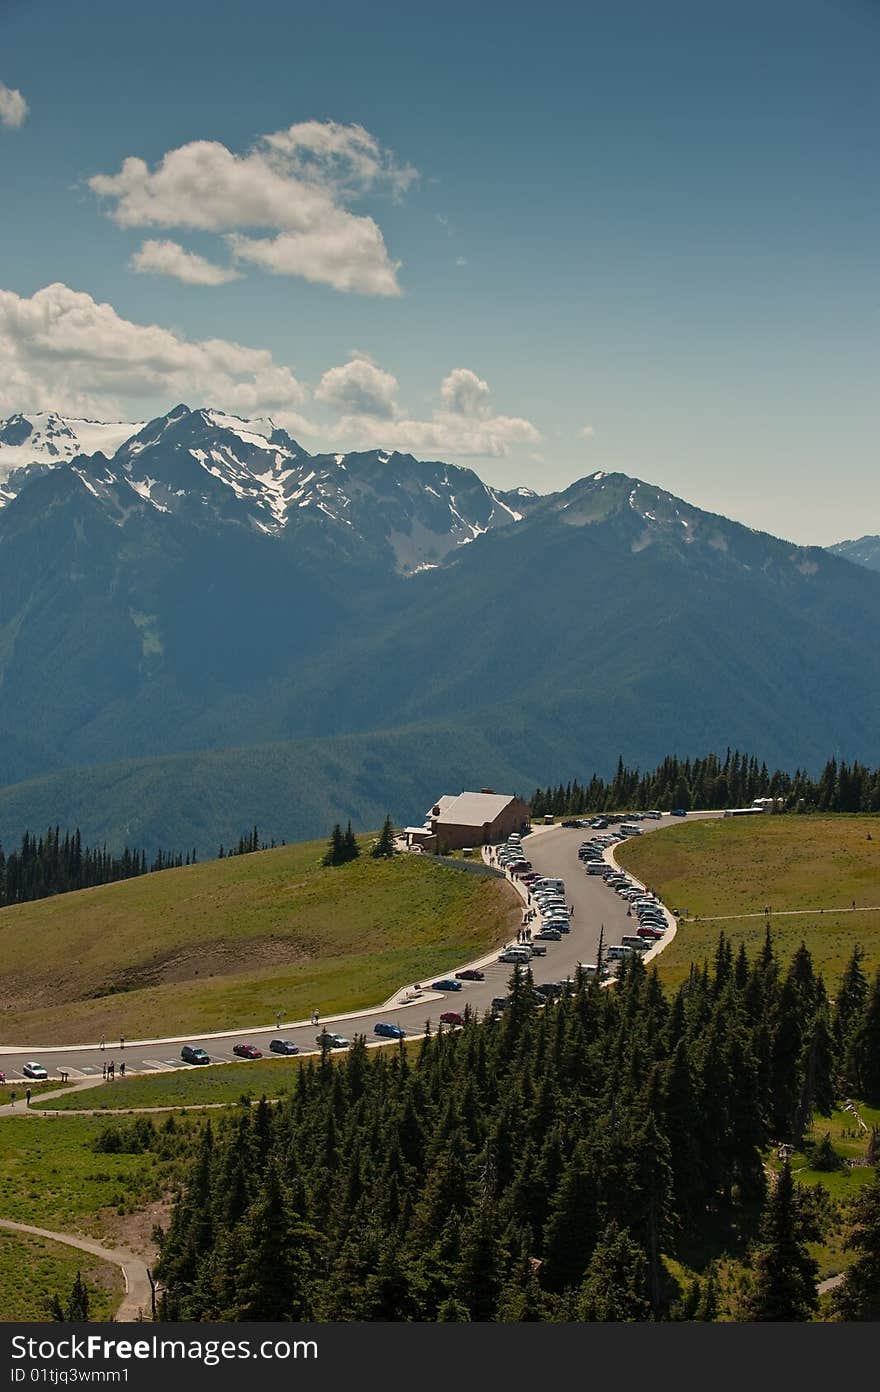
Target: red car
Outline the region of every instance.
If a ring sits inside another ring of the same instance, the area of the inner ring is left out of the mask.
[[[262,1052],[252,1044],[238,1044],[233,1047],[232,1052],[237,1056],[248,1059],[258,1059],[263,1057]]]
[[[447,1025],[460,1026],[464,1025],[464,1017],[461,1013],[452,1011],[447,1011],[440,1014],[440,1022]]]
[[[475,969],[464,969],[454,973],[456,979],[467,981],[482,981],[486,978],[482,971]]]
[[[647,926],[642,926],[637,929],[638,936],[652,940],[657,940],[663,937],[663,931]]]

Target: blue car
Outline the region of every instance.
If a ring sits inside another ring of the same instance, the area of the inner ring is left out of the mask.
[[[406,1031],[398,1025],[388,1022],[379,1022],[374,1025],[374,1034],[393,1039],[402,1039],[406,1037]]]
[[[459,991],[463,988],[461,982],[453,979],[441,979],[432,983],[431,989],[439,991]]]

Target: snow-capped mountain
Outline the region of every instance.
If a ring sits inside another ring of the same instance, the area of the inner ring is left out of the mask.
[[[405,574],[437,566],[452,551],[493,529],[518,522],[539,497],[530,489],[495,490],[484,484],[472,470],[439,462],[421,462],[410,455],[376,450],[312,456],[270,419],[248,420],[210,408],[193,410],[181,404],[164,416],[140,425],[111,425],[67,420],[55,415],[11,418],[0,424],[0,507],[9,503],[29,480],[51,468],[66,467],[122,524],[134,508],[146,505],[160,512],[237,522],[271,536],[315,524],[333,528],[345,551],[360,544],[373,552],[390,552],[395,570]]]
[[[27,414],[17,414],[0,421],[0,507],[14,495],[23,482],[34,470],[66,463],[79,455],[91,455],[99,451],[108,457],[113,455],[121,444],[142,428],[142,423],[105,422],[63,417],[52,411]],[[19,475],[16,481],[11,475]]]

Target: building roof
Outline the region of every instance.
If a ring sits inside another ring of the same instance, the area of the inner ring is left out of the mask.
[[[434,807],[439,807],[439,812],[437,815],[442,818],[446,812],[447,808],[457,800],[456,795],[443,795],[433,804],[426,814],[426,821],[430,822],[434,816]]]
[[[486,823],[492,823],[514,799],[512,795],[505,795],[468,792],[462,792],[459,796],[452,798],[446,797],[439,799],[440,815],[435,819],[438,823],[463,826],[481,827]]]

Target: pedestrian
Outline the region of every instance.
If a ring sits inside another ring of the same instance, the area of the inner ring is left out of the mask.
[[[10,1095],[11,1097],[11,1107],[14,1109],[17,1094],[13,1090]]]
[[[852,904],[852,909],[855,910],[856,906],[856,901],[857,900],[853,899]]]
[[[106,1081],[107,1075],[107,1064],[105,1060],[102,1065],[102,1076]]]
[[[125,1038],[124,1035],[120,1035],[120,1049],[124,1049],[125,1042]]]
[[[103,1034],[101,1035],[99,1048],[103,1052],[105,1049],[105,1039]]]
[[[112,1080],[114,1076],[115,1069],[113,1061],[111,1060],[108,1065],[108,1078]]]
[[[575,915],[575,906],[572,904],[570,907],[570,917],[573,919]]]
[[[276,1029],[280,1029],[281,1021],[281,1012],[279,1009],[276,1013]]]
[[[29,1086],[26,1090],[26,1107],[30,1107],[31,1097],[31,1090]]]
[[[124,1061],[121,1061],[119,1067],[120,1076],[124,1078],[126,1066]]]

